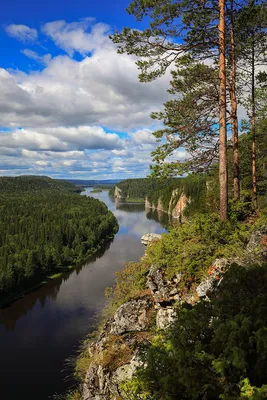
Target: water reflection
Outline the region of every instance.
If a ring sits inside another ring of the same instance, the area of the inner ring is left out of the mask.
[[[116,209],[128,212],[143,212],[145,209],[145,204],[143,203],[122,203],[117,201],[116,203],[115,201]]]
[[[101,249],[87,259],[86,263],[83,263],[76,266],[75,269],[64,273],[63,275],[57,278],[50,281],[46,284],[24,296],[24,298],[19,300],[15,302],[9,306],[0,310],[0,322],[4,325],[7,330],[11,330],[15,329],[16,325],[16,321],[22,316],[27,314],[35,305],[38,300],[42,308],[44,308],[46,303],[46,299],[49,298],[54,301],[56,300],[62,283],[67,281],[72,274],[80,275],[79,274],[84,266],[93,263],[98,259],[100,259],[109,248],[113,240],[112,240],[107,243],[103,245]]]

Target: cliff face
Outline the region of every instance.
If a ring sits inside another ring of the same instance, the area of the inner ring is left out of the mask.
[[[180,219],[183,215],[184,211],[189,203],[191,202],[191,199],[189,198],[183,193],[179,196],[178,193],[178,189],[176,189],[172,191],[172,193],[171,198],[168,207],[168,209],[165,209],[161,198],[160,197],[157,203],[157,204],[150,203],[148,199],[146,197],[145,204],[146,209],[158,210],[167,213],[172,216],[172,218],[176,219]]]
[[[119,199],[123,196],[121,196],[122,190],[116,186],[115,189],[114,193],[114,197],[115,199]]]
[[[206,297],[213,286],[220,284],[220,277],[226,269],[228,264],[226,259],[215,260],[206,278],[194,291],[185,293],[180,287],[182,276],[178,273],[171,279],[166,278],[164,270],[152,265],[146,278],[146,293],[123,304],[118,308],[113,317],[106,322],[97,340],[88,347],[91,362],[82,387],[82,400],[111,400],[126,399],[123,392],[123,382],[132,378],[135,373],[143,364],[140,354],[141,344],[153,338],[152,327],[164,329],[171,324],[176,314],[175,304],[182,303],[194,304],[201,297]]]
[[[88,350],[90,357],[90,365],[87,371],[85,379],[82,385],[82,399],[107,400],[124,400],[128,399],[124,392],[124,382],[131,379],[139,368],[145,367],[141,355],[143,343],[151,342],[155,328],[162,330],[170,326],[176,315],[176,305],[185,303],[193,306],[201,297],[209,301],[212,293],[216,292],[221,284],[224,274],[233,262],[246,265],[249,260],[258,259],[267,260],[267,228],[263,230],[253,233],[244,252],[244,259],[217,259],[213,262],[199,286],[193,286],[185,291],[184,287],[181,283],[183,277],[181,273],[177,273],[169,280],[165,275],[165,270],[154,265],[151,266],[146,276],[146,291],[141,295],[126,302],[119,307],[113,316],[105,324],[97,339],[89,346]]]

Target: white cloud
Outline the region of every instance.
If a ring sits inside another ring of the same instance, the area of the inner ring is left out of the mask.
[[[114,149],[121,148],[122,144],[118,135],[111,133],[105,133],[104,129],[100,127],[78,126],[80,127],[67,127],[45,128],[40,128],[37,130],[17,129],[10,132],[0,132],[1,142],[0,147],[11,148],[25,148],[26,152],[30,150],[35,150],[65,152],[69,150],[102,149]]]
[[[85,55],[101,47],[110,45],[107,34],[109,33],[110,29],[108,25],[102,23],[98,23],[92,26],[93,18],[86,18],[79,22],[67,23],[63,20],[46,23],[41,30],[54,41],[56,45],[66,51],[71,57],[75,51],[76,51],[83,55]],[[88,32],[89,27],[92,29]]]
[[[147,129],[142,129],[144,130],[139,130],[131,134],[135,142],[139,144],[154,144],[156,143],[156,139],[153,135],[151,130]]]
[[[97,124],[115,129],[128,130],[151,125],[150,112],[159,109],[168,97],[167,90],[169,79],[168,75],[150,83],[140,83],[138,79],[138,71],[134,57],[126,55],[118,55],[115,47],[109,38],[107,32],[108,27],[102,24],[92,25],[91,21],[86,20],[81,22],[68,24],[63,21],[56,21],[45,25],[43,29],[57,44],[66,49],[72,54],[74,50],[88,53],[80,62],[67,56],[57,56],[51,59],[49,54],[42,56],[29,49],[22,50],[25,55],[46,65],[42,71],[32,71],[28,75],[18,70],[11,72],[0,70],[0,125],[12,127],[17,126],[29,127],[44,126],[71,126]],[[91,25],[89,34],[84,28]]]
[[[37,53],[29,49],[25,49],[20,52],[23,54],[27,57],[35,60],[45,65],[48,64],[52,57],[51,54],[46,54],[42,56],[41,56]]]
[[[36,29],[31,28],[25,25],[19,24],[11,24],[5,27],[5,29],[8,35],[15,38],[20,41],[25,42],[35,41],[38,37],[38,33]]]
[[[92,19],[87,19],[69,24],[64,21],[55,21],[44,25],[41,31],[68,54],[51,57],[49,53],[43,56],[28,48],[21,50],[24,55],[43,64],[43,69],[26,73],[17,69],[10,72],[0,67],[0,126],[10,129],[0,133],[0,146],[1,162],[0,169],[6,173],[39,173],[57,177],[68,176],[87,178],[144,176],[149,173],[150,153],[155,147],[155,139],[152,135],[150,113],[159,109],[168,98],[167,90],[169,81],[169,75],[150,83],[139,83],[135,57],[119,54],[108,36],[110,28],[104,24],[94,23]],[[81,60],[71,58],[76,51],[83,56]],[[121,138],[119,132],[125,133]]]

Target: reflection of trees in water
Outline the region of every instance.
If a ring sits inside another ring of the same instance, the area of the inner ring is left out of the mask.
[[[116,205],[116,209],[128,212],[143,212],[145,209],[145,204],[143,203],[122,203],[118,202]]]
[[[95,254],[91,256],[84,262],[80,264],[74,269],[70,271],[66,272],[61,276],[55,279],[50,281],[36,290],[29,293],[22,298],[12,304],[8,307],[0,309],[0,322],[4,325],[6,329],[10,330],[14,330],[16,325],[16,321],[22,316],[26,316],[29,311],[33,309],[33,308],[39,299],[42,309],[45,305],[48,297],[54,301],[56,300],[62,283],[68,280],[70,276],[74,273],[79,274],[83,267],[94,262],[103,256],[105,252],[109,249],[111,244],[113,240],[108,241],[110,242],[104,244]]]
[[[160,210],[154,209],[156,210],[153,210],[149,208],[150,209],[146,209],[146,218],[150,220],[154,220],[154,221],[158,222],[166,229],[179,225],[179,221],[177,219],[173,219],[170,215]]]

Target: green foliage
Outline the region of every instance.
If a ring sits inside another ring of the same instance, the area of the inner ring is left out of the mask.
[[[200,175],[192,174],[184,178],[175,178],[163,180],[147,178],[141,179],[130,179],[120,182],[117,186],[121,191],[121,197],[129,202],[134,201],[132,202],[144,201],[145,197],[147,197],[148,201],[156,207],[157,207],[159,200],[165,212],[172,211],[182,193],[191,198],[191,202],[187,207],[186,215],[192,215],[195,210],[203,211],[205,202],[206,184],[206,176],[202,174]],[[115,187],[108,193],[112,196],[114,196]],[[176,193],[173,197],[172,195],[175,190]]]
[[[214,293],[209,302],[202,300],[194,306],[183,305],[177,311],[177,316],[172,326],[167,330],[156,336],[151,344],[144,346],[142,352],[146,367],[139,371],[131,382],[124,383],[125,398],[140,399],[164,399],[168,400],[179,399],[191,400],[198,399],[214,400],[220,398],[225,400],[236,399],[254,399],[262,400],[266,398],[267,386],[267,264],[260,267],[258,265],[246,267],[234,265],[229,269],[219,287]]]
[[[148,273],[150,266],[149,262],[145,258],[138,263],[132,262],[128,263],[122,271],[116,273],[116,284],[111,288],[106,288],[106,296],[110,298],[109,303],[105,310],[105,314],[108,316],[112,315],[114,311],[122,304],[133,298],[147,293],[145,286],[146,280],[146,274]]]
[[[162,236],[162,240],[149,248],[147,252],[146,262],[157,266],[164,269],[167,276],[171,278],[178,272],[182,272],[183,282],[185,289],[188,289],[192,284],[200,281],[206,274],[208,269],[215,258],[240,255],[246,242],[248,233],[248,228],[243,224],[232,221],[222,223],[216,214],[202,214],[191,218],[189,222],[171,230],[170,233]]]
[[[193,61],[191,57],[186,56],[176,61],[176,69],[172,73],[172,78],[169,91],[175,97],[164,104],[164,111],[151,114],[153,118],[160,120],[164,123],[164,127],[160,130],[153,133],[160,143],[155,151],[152,152],[152,156],[155,163],[152,167],[153,172],[153,176],[159,177],[162,176],[167,177],[180,175],[186,172],[193,171],[197,172],[207,170],[211,164],[218,156],[218,148],[217,144],[218,138],[218,82],[217,77],[218,73],[216,69],[201,63]],[[186,159],[182,161],[174,159],[177,149],[186,150],[187,155]],[[173,155],[172,159],[168,158]]]
[[[68,188],[73,186],[69,183],[66,190],[65,185],[57,190],[57,184],[51,180],[54,187],[48,189],[42,188],[47,179],[41,178],[39,182],[37,177],[25,187],[25,180],[17,181],[14,186],[14,177],[10,182],[5,178],[6,184],[0,194],[0,303],[4,301],[42,280],[46,277],[65,269],[71,264],[81,262],[98,249],[101,243],[114,235],[118,228],[117,221],[113,215],[107,208],[105,204],[95,199],[71,193]],[[33,184],[33,190],[29,189]]]
[[[15,193],[32,191],[48,190],[67,191],[72,192],[76,192],[78,193],[82,191],[81,187],[73,184],[65,180],[57,180],[44,176],[19,176],[15,177],[0,177],[0,193]]]
[[[234,221],[243,221],[247,219],[253,212],[252,204],[250,195],[244,195],[244,191],[241,195],[241,199],[243,197],[242,201],[235,201],[231,199],[229,202],[229,218]]]
[[[121,182],[116,185],[121,191],[121,197],[126,200],[131,199],[142,199],[144,200],[148,193],[156,191],[160,188],[168,186],[169,182],[163,182],[159,180],[155,179],[147,178],[141,178],[139,179],[128,179]],[[109,191],[110,196],[114,196],[115,187]]]

